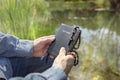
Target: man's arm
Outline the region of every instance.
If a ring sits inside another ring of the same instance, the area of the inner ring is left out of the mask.
[[[8,34],[4,34],[0,32],[0,56],[7,57],[18,57],[16,56],[23,57],[31,57],[33,54],[33,41],[27,40],[21,40],[18,38],[14,36],[12,36]]]
[[[55,36],[53,35],[41,37],[37,39],[33,40],[35,41],[27,40],[21,40],[18,38],[9,34],[4,34],[0,32],[0,56],[7,57],[40,57],[46,55],[46,52],[49,46],[52,42],[53,40],[54,42]]]
[[[50,68],[46,71],[42,73],[33,73],[29,74],[25,77],[24,78],[22,77],[16,77],[9,79],[12,80],[67,80],[67,77],[64,71],[58,67],[52,67]]]

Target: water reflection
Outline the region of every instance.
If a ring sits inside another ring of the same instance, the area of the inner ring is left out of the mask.
[[[119,80],[120,78],[120,47],[120,36],[117,35],[117,33],[112,31],[107,28],[103,28],[95,30],[91,30],[86,28],[82,28],[81,26],[82,34],[81,36],[82,40],[81,45],[78,51],[79,53],[80,58],[82,63],[78,66],[77,67],[79,68],[74,67],[74,68],[71,73],[71,79],[69,80],[81,80],[79,79],[86,80]]]

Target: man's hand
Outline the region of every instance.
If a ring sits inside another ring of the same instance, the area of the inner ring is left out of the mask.
[[[66,52],[65,48],[62,47],[59,53],[59,54],[56,58],[53,64],[53,66],[56,66],[62,69],[66,74],[67,76],[73,66],[74,64],[74,59],[75,61],[74,57],[75,53],[73,52],[69,52],[66,56]]]
[[[34,40],[34,44],[33,42],[34,47],[34,51],[33,56],[36,57],[40,57],[46,55],[47,49],[48,51],[49,46],[52,42],[53,40],[54,42],[55,36],[53,35],[49,36],[45,36]]]

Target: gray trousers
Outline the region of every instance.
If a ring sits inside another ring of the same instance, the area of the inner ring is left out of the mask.
[[[40,73],[44,71],[50,67],[51,67],[52,63],[53,63],[53,59],[51,59],[49,58],[46,63],[46,57],[42,58],[6,58],[0,57],[0,71],[2,71],[5,77],[8,79],[12,77],[18,76],[22,76],[23,77],[30,73],[36,72],[40,72]]]

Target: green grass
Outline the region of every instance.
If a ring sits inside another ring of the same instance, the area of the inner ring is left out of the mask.
[[[17,36],[21,38],[28,39],[35,39],[37,37],[50,34],[54,32],[52,30],[55,28],[53,27],[52,26],[47,23],[48,19],[49,19],[49,15],[50,15],[47,9],[48,4],[47,3],[45,0],[0,0],[0,31],[4,32],[5,33],[9,33],[13,35]],[[50,26],[48,27],[47,27],[48,25]],[[48,28],[45,28],[46,27]]]

